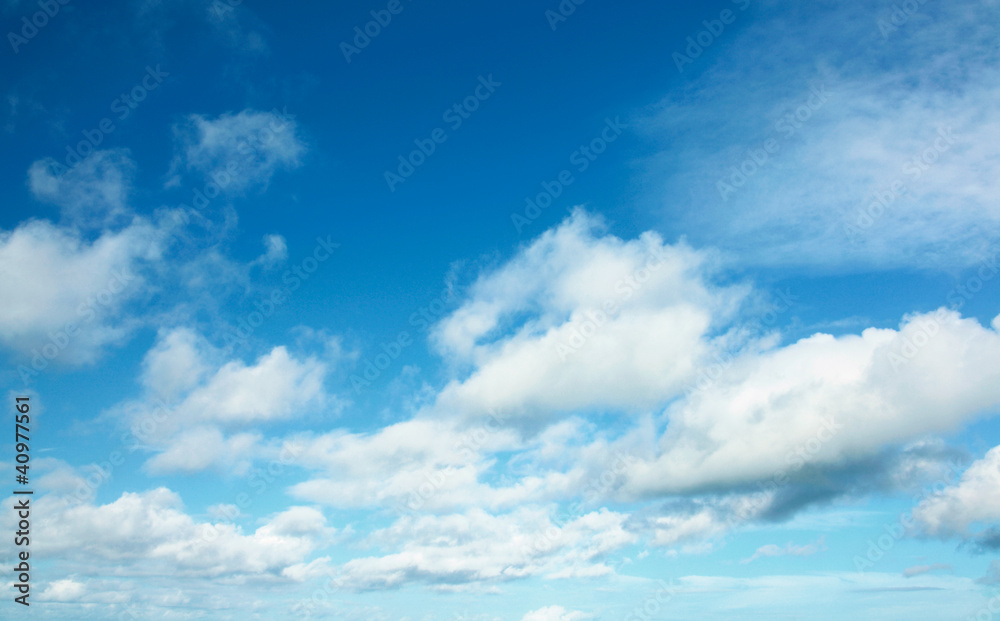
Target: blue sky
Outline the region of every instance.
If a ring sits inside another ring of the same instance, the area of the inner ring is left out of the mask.
[[[997,2],[795,3],[757,0],[700,3],[512,2],[488,6],[413,1],[273,4],[224,0],[86,4],[10,0],[0,9],[7,30],[0,111],[5,208],[0,215],[0,386],[13,414],[17,396],[32,399],[31,608],[18,606],[11,572],[0,617],[52,619],[358,619],[559,621],[630,619],[988,619],[1000,609],[1000,432],[993,418],[1000,410],[1000,187],[1000,58]],[[13,534],[15,499],[8,497],[0,524]],[[0,466],[14,477],[15,445],[7,443]],[[0,554],[10,568],[19,549],[5,535]]]

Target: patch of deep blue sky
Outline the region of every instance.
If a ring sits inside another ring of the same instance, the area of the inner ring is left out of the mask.
[[[482,267],[496,264],[564,217],[569,206],[582,203],[608,219],[610,232],[626,239],[655,228],[670,242],[689,234],[696,246],[711,246],[711,233],[686,231],[664,218],[644,190],[641,160],[662,148],[641,127],[657,100],[684,87],[726,53],[733,36],[755,20],[781,18],[756,5],[732,2],[615,4],[604,0],[587,0],[553,29],[544,12],[559,3],[437,3],[403,0],[402,9],[348,64],[340,48],[383,2],[272,4],[244,2],[243,27],[263,33],[268,52],[256,55],[235,50],[189,5],[155,26],[157,36],[137,36],[141,21],[129,7],[69,5],[3,66],[4,87],[22,101],[0,152],[0,179],[10,192],[0,225],[9,230],[28,217],[59,218],[55,207],[36,204],[25,187],[25,173],[32,162],[49,155],[63,161],[66,150],[107,116],[115,119],[115,129],[99,147],[129,147],[138,166],[133,205],[140,212],[187,202],[201,181],[189,175],[179,187],[163,189],[175,148],[171,127],[188,114],[215,115],[245,109],[288,108],[309,150],[300,169],[276,174],[266,192],[254,190],[230,200],[240,219],[226,246],[235,256],[248,261],[262,251],[261,236],[278,232],[288,239],[291,266],[311,252],[317,235],[330,235],[342,246],[275,316],[258,329],[240,354],[247,359],[292,339],[290,329],[299,324],[328,329],[369,358],[406,330],[416,341],[360,395],[352,392],[343,368],[329,382],[357,401],[336,424],[358,429],[376,429],[405,392],[388,390],[405,365],[420,366],[420,380],[441,381],[438,360],[425,347],[426,332],[410,318],[439,299],[455,260],[459,293]],[[796,302],[773,323],[792,340],[820,330],[841,334],[868,326],[895,327],[903,314],[954,303],[949,296],[975,276],[976,269],[939,271],[788,268],[744,269],[738,259],[721,278],[754,280],[765,292],[790,291]],[[71,463],[104,459],[106,450],[101,444],[76,442],[79,423],[136,391],[134,379],[155,335],[145,329],[95,367],[44,373],[37,384],[52,411],[49,442]],[[680,74],[672,55],[727,8],[737,19]],[[411,175],[390,192],[383,174],[441,127],[447,136]],[[518,230],[510,218],[567,169],[574,179],[541,215]],[[581,173],[572,154],[601,134],[608,118],[620,118],[630,128]],[[142,80],[151,65],[170,75],[123,119],[114,101]],[[500,83],[456,129],[442,118],[444,111],[476,92],[481,77]],[[962,312],[988,324],[1000,299],[996,283],[988,283],[982,292],[963,301]],[[754,133],[705,134],[702,140],[719,149],[756,145]],[[170,482],[193,507],[209,500],[198,477]],[[253,298],[232,297],[224,308],[231,324],[252,309]],[[146,487],[144,475],[123,468],[115,491]],[[740,106],[706,104],[711,115],[739,119]],[[262,292],[277,284],[273,276],[257,275]],[[10,8],[5,18],[14,24],[22,9]],[[886,501],[884,509],[904,508],[895,501]],[[754,86],[734,81],[733,91]],[[976,430],[995,433],[993,424]]]

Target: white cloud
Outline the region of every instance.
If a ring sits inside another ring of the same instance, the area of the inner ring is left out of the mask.
[[[294,506],[274,516],[266,527],[266,532],[284,535],[303,536],[323,533],[327,531],[326,520],[321,511],[312,507]]]
[[[996,3],[921,4],[920,14],[883,41],[876,22],[892,13],[890,3],[833,4],[748,24],[744,30],[725,32],[729,42],[721,55],[706,55],[684,70],[692,82],[663,101],[648,130],[670,145],[649,175],[666,182],[661,191],[671,198],[664,217],[668,230],[682,231],[697,241],[736,252],[742,264],[818,265],[857,269],[915,266],[937,269],[976,264],[985,246],[1000,234],[1000,210],[995,199],[1000,173],[1000,116],[990,104],[1000,95],[1000,65],[993,31],[986,25],[1000,17]],[[827,92],[827,100],[811,110],[804,108],[814,87]],[[731,90],[734,81],[756,84],[752,90]],[[774,42],[763,59],[758,52],[763,40]],[[771,156],[763,150],[768,138],[778,147]],[[743,181],[733,167],[745,167]],[[874,204],[883,195],[885,206]]]
[[[970,578],[928,575],[907,579],[898,573],[858,572],[814,572],[803,575],[778,574],[747,577],[688,575],[677,580],[673,597],[662,603],[662,610],[670,612],[668,618],[684,619],[714,617],[721,619],[764,617],[774,617],[775,602],[781,602],[782,608],[788,615],[830,621],[848,618],[864,618],[869,615],[882,619],[902,620],[912,618],[952,618],[955,610],[976,610],[988,600]]]
[[[523,250],[508,263],[480,277],[466,300],[434,328],[432,342],[456,369],[473,368],[466,379],[452,381],[413,419],[367,434],[336,432],[301,439],[306,447],[300,463],[320,473],[291,489],[297,497],[338,507],[394,506],[398,509],[439,512],[475,507],[504,510],[521,503],[574,499],[586,494],[588,506],[676,494],[722,494],[724,499],[693,512],[670,513],[651,528],[653,545],[688,545],[726,532],[734,513],[748,520],[799,502],[782,491],[816,469],[843,470],[878,461],[883,484],[909,485],[942,464],[927,434],[953,431],[1000,405],[1000,338],[996,331],[948,310],[905,317],[899,330],[873,328],[840,337],[818,334],[781,347],[773,336],[756,337],[737,322],[737,306],[750,295],[744,287],[721,289],[708,284],[710,261],[684,246],[666,246],[652,233],[629,242],[598,234],[600,223],[579,211]],[[555,347],[586,307],[598,305],[656,252],[665,258],[640,286],[625,285],[628,295],[613,298],[621,308],[562,361]],[[707,384],[693,381],[721,347],[735,347],[735,354]],[[615,429],[588,420],[591,411],[626,410]],[[758,481],[773,481],[763,499],[747,509],[746,487]],[[615,451],[625,456],[621,472],[607,465]],[[885,458],[885,450],[908,446],[897,459]],[[602,476],[610,479],[596,486],[589,483]],[[845,491],[842,485],[825,496]]]
[[[320,512],[308,507],[291,507],[275,515],[252,533],[244,535],[239,527],[223,523],[197,522],[184,513],[179,495],[165,488],[158,488],[147,492],[122,494],[116,501],[102,505],[89,504],[65,505],[45,497],[38,499],[33,524],[36,536],[31,543],[39,553],[49,558],[83,562],[98,574],[106,564],[113,564],[118,575],[145,575],[203,577],[267,574],[277,577],[287,568],[303,562],[314,549],[334,533]],[[74,592],[72,585],[64,584],[53,593]]]
[[[465,427],[454,421],[420,417],[388,426],[372,433],[331,432],[317,436],[296,436],[289,441],[297,446],[296,464],[316,472],[311,479],[293,485],[289,491],[297,498],[340,508],[381,507],[404,513],[446,513],[476,507],[500,512],[528,504],[578,499],[573,512],[600,506],[606,500],[607,478],[619,481],[631,458],[603,441],[592,439],[593,429],[578,420],[563,421],[527,440],[502,418],[487,418]],[[505,463],[497,457],[501,452],[511,456]]]
[[[47,585],[39,597],[42,601],[48,601],[65,603],[79,601],[86,592],[84,584],[71,579],[63,579],[53,581]]]
[[[509,514],[494,516],[476,508],[463,514],[442,516],[402,517],[390,527],[374,532],[369,539],[380,546],[399,550],[384,556],[354,558],[341,566],[334,585],[359,590],[391,588],[415,581],[443,587],[448,585],[497,582],[537,575],[556,578],[605,575],[614,571],[602,562],[605,555],[635,541],[637,537],[624,529],[625,515],[605,510],[587,514],[561,525],[554,524],[545,510],[523,508]]]
[[[958,483],[925,499],[914,509],[913,514],[920,531],[927,535],[944,538],[955,537],[971,540],[990,548],[1000,547],[1000,536],[997,531],[1000,526],[1000,453],[1000,447],[994,447],[981,459],[973,463],[962,475]]]
[[[287,242],[283,236],[276,234],[269,234],[264,236],[265,252],[252,263],[256,264],[260,264],[266,267],[271,268],[285,261],[288,255],[287,246]]]
[[[726,531],[729,525],[724,521],[713,507],[704,507],[694,513],[677,513],[654,518],[650,524],[652,530],[651,545],[658,546],[674,546],[695,542],[720,535]]]
[[[158,473],[179,471],[193,472],[217,465],[238,472],[246,470],[253,458],[279,452],[276,446],[265,446],[261,433],[251,430],[227,436],[227,431],[242,429],[304,415],[324,408],[335,413],[343,404],[324,390],[327,363],[315,357],[299,359],[291,355],[285,347],[276,347],[249,365],[240,360],[223,361],[223,354],[186,327],[161,330],[156,343],[144,358],[142,381],[146,392],[140,399],[127,401],[113,409],[148,447],[160,452],[147,462],[147,468]]]
[[[275,347],[250,366],[239,360],[221,361],[221,353],[187,328],[175,328],[160,331],[157,342],[144,359],[142,381],[152,397],[175,400],[167,405],[172,411],[172,424],[165,427],[172,430],[185,424],[213,422],[235,426],[271,421],[299,414],[306,408],[323,406],[327,401],[323,381],[327,368],[325,363],[314,357],[298,360],[283,346]]]
[[[44,220],[32,220],[22,224],[12,231],[0,231],[0,287],[7,291],[17,291],[19,295],[9,295],[0,300],[0,343],[40,358],[36,368],[56,358],[66,362],[91,361],[103,345],[119,341],[130,331],[133,322],[120,316],[121,307],[140,292],[145,281],[139,269],[147,262],[160,259],[166,230],[137,218],[131,225],[117,232],[107,231],[91,241],[75,229],[56,226]]]
[[[255,186],[267,186],[274,173],[280,169],[293,169],[299,166],[306,148],[297,134],[297,124],[290,115],[278,111],[266,112],[247,109],[235,114],[227,113],[213,119],[194,114],[175,129],[181,151],[174,165],[175,169],[182,165],[189,170],[197,170],[222,189],[240,192]]]
[[[815,542],[802,545],[795,545],[790,542],[783,547],[773,544],[769,544],[759,547],[752,556],[740,562],[744,564],[750,563],[760,558],[767,557],[792,556],[809,556],[826,549],[824,542],[824,536]]]
[[[143,365],[142,383],[155,395],[162,399],[171,400],[192,389],[209,373],[209,368],[201,352],[210,346],[192,330],[184,328],[177,328],[172,330],[161,330],[156,342],[144,358]]]
[[[31,465],[35,471],[32,479],[36,486],[40,489],[63,495],[72,493],[79,489],[87,490],[89,486],[84,475],[79,471],[62,460],[46,457],[37,457],[32,460]],[[90,497],[92,493],[88,491],[85,496]]]
[[[239,433],[227,436],[218,428],[210,426],[198,426],[181,431],[169,439],[164,445],[162,451],[150,458],[144,466],[153,474],[162,474],[178,472],[194,473],[217,465],[237,473],[245,472],[253,458],[261,452],[262,435],[255,433]]]
[[[922,565],[912,566],[905,569],[902,571],[903,576],[908,578],[925,574],[936,571],[948,571],[952,570],[952,566],[947,564],[936,564],[930,565]]]
[[[273,269],[288,257],[285,238],[274,233],[264,237],[265,253],[247,264],[233,262],[211,243],[205,249],[186,229],[190,214],[181,210],[160,209],[150,217],[136,215],[128,202],[135,166],[125,150],[97,151],[67,171],[50,158],[34,162],[28,172],[28,184],[36,199],[60,205],[63,217],[58,225],[46,220],[28,220],[9,231],[0,230],[0,286],[20,293],[0,300],[0,343],[28,355],[27,375],[35,376],[53,361],[75,364],[94,361],[104,345],[122,342],[132,331],[149,320],[150,312],[136,312],[137,303],[148,303],[155,293],[172,291],[175,308],[187,312],[221,303],[236,282],[248,293],[251,289],[249,274],[255,265]],[[297,152],[293,120],[271,131],[270,114],[242,116],[248,126],[261,125],[249,140],[259,139],[240,162],[239,174],[249,174],[265,182],[274,166],[291,164]],[[208,160],[226,150],[229,138],[235,141],[234,147],[239,152],[247,139],[219,136],[227,130],[226,126],[211,133],[205,144],[190,147]],[[208,223],[210,242],[232,223],[226,222],[219,229]],[[188,309],[183,296],[200,295]]]
[[[265,55],[269,52],[267,41],[260,31],[248,27],[247,22],[260,22],[246,6],[213,3],[204,7],[206,16],[208,21],[231,48],[241,54],[254,57]]]
[[[714,287],[707,282],[710,258],[683,245],[669,246],[651,232],[629,242],[601,233],[601,221],[578,210],[564,224],[546,233],[503,266],[479,277],[465,303],[434,327],[432,341],[454,367],[475,367],[467,380],[449,382],[433,404],[420,410],[415,418],[366,435],[337,432],[300,439],[306,447],[298,462],[321,473],[291,488],[297,497],[341,507],[388,505],[407,510],[448,511],[474,506],[502,510],[522,503],[571,498],[605,472],[611,447],[601,440],[571,452],[576,463],[565,465],[567,432],[579,445],[586,445],[580,420],[555,422],[556,416],[583,409],[606,407],[632,411],[661,404],[683,392],[701,357],[718,346],[707,335],[734,313],[746,289]],[[496,465],[493,453],[518,450],[517,466],[535,470],[514,480],[502,479],[496,486],[483,482],[484,475]],[[608,320],[581,343],[573,339],[578,330],[587,335],[587,315],[592,308],[608,314]],[[560,345],[575,349],[561,360]]]
[[[330,557],[322,557],[306,563],[300,563],[287,567],[282,571],[282,575],[291,580],[298,582],[303,582],[312,579],[330,575]]]
[[[835,466],[874,456],[884,447],[901,444],[927,434],[954,430],[1000,405],[1000,334],[943,308],[938,312],[906,318],[900,330],[870,328],[859,335],[837,337],[819,334],[773,350],[739,356],[712,385],[669,407],[667,428],[659,443],[658,458],[634,465],[626,486],[634,494],[681,492],[785,476],[794,478],[804,465]]]
[[[77,225],[102,226],[121,220],[131,212],[128,202],[135,166],[126,149],[114,149],[94,152],[68,170],[51,157],[35,161],[28,170],[28,185],[36,199],[60,206],[68,220]]]
[[[589,616],[579,611],[569,611],[561,606],[548,606],[527,613],[522,617],[521,621],[577,621],[583,619],[589,618]]]
[[[705,338],[715,326],[732,315],[745,290],[715,288],[707,282],[708,257],[684,245],[668,246],[653,232],[630,242],[599,233],[601,221],[578,210],[560,226],[544,234],[501,268],[484,275],[471,287],[470,298],[435,327],[432,340],[455,365],[475,365],[469,378],[453,381],[440,392],[436,408],[444,414],[475,414],[497,408],[520,417],[544,419],[554,414],[587,408],[633,410],[657,405],[679,394],[710,347]]]
[[[667,548],[666,554],[670,556],[681,554],[702,554],[713,550],[723,537],[744,523],[756,521],[774,505],[777,496],[773,488],[752,492],[727,493],[723,490],[701,496],[667,498],[661,505],[649,505],[633,513],[629,529],[642,534],[649,546]]]
[[[403,510],[443,510],[457,506],[508,505],[522,500],[533,491],[532,485],[499,493],[479,482],[479,476],[492,464],[485,455],[490,452],[516,448],[519,443],[511,431],[497,428],[492,432],[474,436],[446,422],[419,419],[393,424],[370,434],[355,434],[337,431],[310,438],[296,439],[302,447],[296,462],[320,472],[318,477],[294,485],[290,491],[297,497],[338,507],[394,506]]]
[[[284,347],[279,346],[259,358],[254,365],[249,366],[239,361],[227,362],[203,385],[192,390],[174,409],[176,416],[189,421],[216,421],[223,424],[243,424],[285,418],[298,414],[305,408],[323,405],[324,398],[323,379],[327,366],[313,357],[300,362],[292,357]]]

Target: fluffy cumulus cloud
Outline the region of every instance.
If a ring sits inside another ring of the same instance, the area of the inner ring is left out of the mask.
[[[36,534],[32,544],[39,553],[92,567],[96,564],[115,564],[118,575],[146,575],[204,577],[266,574],[278,579],[284,570],[301,564],[315,548],[336,533],[317,509],[293,506],[275,515],[251,533],[244,534],[239,526],[225,523],[198,522],[185,513],[179,496],[165,487],[142,492],[127,492],[108,504],[66,503],[47,497],[39,498],[33,524]],[[50,584],[48,593],[54,599],[81,596],[75,580]]]
[[[252,459],[262,453],[262,436],[258,433],[238,433],[228,436],[216,427],[206,425],[183,430],[165,442],[160,451],[146,462],[146,467],[151,473],[160,474],[179,472],[191,473],[201,471],[214,466],[229,468],[237,472],[242,472],[248,468]]]
[[[507,511],[518,504],[581,500],[587,505],[680,495],[698,498],[696,503],[637,518],[651,545],[682,548],[719,537],[741,521],[775,517],[859,485],[907,488],[931,477],[951,455],[925,437],[958,429],[1000,405],[1000,337],[995,329],[946,309],[904,317],[899,329],[870,329],[838,337],[820,333],[782,346],[772,336],[749,333],[741,322],[740,304],[754,297],[745,287],[711,285],[711,260],[683,245],[669,246],[650,233],[629,242],[601,233],[599,221],[579,211],[499,267],[481,276],[461,305],[432,328],[432,343],[464,378],[447,382],[435,399],[410,419],[366,434],[337,431],[303,437],[300,463],[317,474],[291,488],[296,497],[339,507],[374,506],[439,513],[476,507]],[[594,411],[625,411],[614,433],[588,416]],[[710,378],[697,374],[724,346],[734,351]],[[585,333],[581,323],[592,309],[604,310],[604,321]],[[819,470],[825,472],[829,490],[806,483]],[[764,480],[768,490],[754,499],[745,490]],[[561,358],[563,343],[572,351]]]
[[[981,459],[973,463],[962,475],[957,483],[925,499],[912,512],[918,528],[925,535],[943,538],[959,538],[980,547],[991,549],[1000,549],[1000,488],[1000,446],[992,449]]]
[[[605,575],[614,571],[603,562],[606,555],[636,541],[636,536],[624,529],[625,515],[605,510],[590,513],[557,525],[546,510],[523,508],[508,514],[493,515],[476,508],[465,513],[440,516],[402,517],[390,527],[374,532],[370,537],[371,542],[382,548],[391,548],[396,550],[386,555],[355,558],[339,567],[335,583],[339,587],[360,590],[390,588],[417,581],[445,589],[468,584],[489,584],[531,576],[558,578]]]
[[[189,329],[177,328],[161,331],[157,344],[145,355],[142,382],[153,396],[174,401],[172,418],[186,422],[216,422],[235,426],[289,417],[312,405],[323,405],[325,397],[323,382],[327,364],[315,357],[299,360],[292,356],[285,347],[280,346],[261,356],[251,366],[239,360],[220,360],[221,354]]]
[[[254,586],[255,610],[269,591],[284,596],[281,606],[285,610],[295,603],[297,585],[325,575],[329,557],[316,557],[315,553],[343,536],[315,506],[287,505],[256,520],[242,514],[235,505],[218,504],[207,508],[208,521],[186,510],[178,494],[164,487],[138,492],[125,492],[105,503],[95,503],[93,493],[113,479],[114,471],[85,467],[77,470],[58,460],[41,458],[32,461],[36,494],[32,503],[32,553],[58,559],[58,570],[51,571],[33,588],[31,601],[98,606],[110,614],[140,617],[167,614],[181,604],[203,610],[231,611],[244,605],[233,595],[249,584]],[[13,532],[17,518],[13,499],[5,499],[0,525]],[[0,552],[12,556],[16,552],[12,540],[0,545]]]
[[[161,258],[173,226],[133,216],[128,200],[134,165],[125,150],[96,151],[68,170],[50,158],[34,162],[28,172],[28,185],[35,199],[62,207],[63,222],[57,225],[47,220],[29,220],[8,231],[0,230],[0,287],[19,294],[6,296],[0,304],[0,343],[29,354],[35,359],[26,371],[30,378],[56,358],[64,362],[92,361],[102,345],[122,339],[133,325],[120,312],[124,304],[139,293],[144,281],[140,268]],[[95,227],[102,229],[96,233],[88,232]]]
[[[710,258],[682,244],[668,246],[653,232],[627,242],[603,233],[600,220],[578,210],[560,226],[545,233],[501,268],[483,275],[472,287],[467,301],[434,328],[433,343],[454,364],[474,367],[466,379],[453,381],[440,392],[436,409],[444,414],[479,415],[492,409],[507,411],[527,420],[549,418],[553,415],[591,407],[633,411],[658,404],[681,393],[700,362],[711,350],[707,337],[733,312],[745,290],[716,287],[709,282]]]
[[[179,328],[162,332],[152,348],[144,356],[141,382],[154,396],[167,400],[171,400],[192,389],[209,374],[210,368],[202,352],[211,346],[193,330]]]
[[[174,409],[175,416],[187,420],[212,421],[224,424],[240,424],[266,421],[291,416],[299,409],[321,400],[323,394],[322,381],[326,366],[316,359],[295,360],[284,347],[277,347],[260,357],[255,364],[247,365],[239,361],[230,361],[217,370],[204,384],[193,389]]]
[[[1000,402],[1000,335],[995,331],[1000,322],[988,327],[941,308],[938,312],[908,317],[898,330],[869,328],[860,334],[840,337],[818,334],[783,347],[736,358],[713,384],[668,407],[666,429],[659,442],[658,457],[636,464],[626,486],[634,493],[675,493],[774,478],[787,482],[810,465],[832,467],[873,456],[885,446],[899,445],[929,433],[952,431],[982,415],[995,411]]]
[[[489,465],[486,455],[490,452],[515,448],[519,443],[510,431],[496,428],[493,433],[483,434],[479,444],[470,434],[444,422],[425,420],[413,420],[391,425],[369,435],[337,431],[299,440],[300,450],[297,463],[319,472],[318,477],[296,484],[291,491],[298,497],[339,507],[386,506],[414,510],[438,510],[473,504],[491,504],[503,500],[487,486],[480,484],[479,478]],[[507,504],[523,499],[531,489],[523,487],[519,490],[508,490]]]
[[[334,432],[303,438],[305,449],[299,461],[321,474],[292,488],[298,497],[339,506],[387,505],[438,511],[474,506],[504,509],[525,502],[573,498],[608,467],[612,452],[607,442],[588,442],[587,424],[578,419],[560,421],[560,417],[591,408],[609,408],[634,413],[676,398],[692,380],[699,361],[729,336],[716,336],[746,294],[746,288],[713,286],[709,281],[711,258],[681,244],[670,246],[652,232],[628,241],[603,233],[602,221],[580,210],[518,253],[511,261],[481,276],[459,308],[432,327],[432,343],[464,378],[451,381],[415,418],[369,433]],[[509,470],[513,478],[494,486],[484,480],[497,469],[496,453],[516,450],[517,468],[533,470],[527,477]],[[567,441],[579,445],[567,464]]]
[[[56,580],[48,584],[40,595],[40,599],[44,601],[58,602],[67,603],[79,601],[86,592],[86,588],[84,584],[71,579]]]
[[[138,219],[121,230],[108,230],[92,239],[75,228],[56,225],[44,220],[31,220],[10,231],[0,231],[0,287],[19,294],[4,296],[0,304],[0,342],[38,358],[32,365],[32,372],[56,358],[66,362],[91,360],[103,345],[121,339],[131,328],[129,317],[121,315],[122,306],[141,292],[144,281],[142,267],[149,262],[158,260],[169,228]]]
[[[283,169],[293,169],[299,166],[306,148],[298,134],[297,124],[291,115],[278,110],[268,112],[248,109],[235,114],[228,112],[212,119],[195,113],[174,129],[179,145],[179,153],[173,167],[199,171],[217,187],[211,192],[226,191],[240,192],[255,186],[266,186],[276,171]]]
[[[601,505],[614,482],[619,481],[634,459],[605,441],[593,440],[594,427],[578,419],[560,422],[528,439],[509,420],[494,414],[464,426],[451,419],[440,420],[422,416],[368,433],[352,433],[340,430],[318,435],[297,435],[288,441],[296,447],[296,463],[314,472],[310,478],[292,486],[291,493],[297,498],[339,508],[366,507],[388,509],[402,513],[445,513],[477,507],[501,512],[529,504],[568,502],[575,513]]]
[[[327,368],[325,361],[312,357],[300,360],[280,346],[261,356],[252,365],[239,360],[226,360],[223,354],[190,329],[161,330],[157,342],[144,358],[142,381],[145,393],[140,399],[125,402],[113,410],[123,418],[140,440],[158,453],[146,465],[154,472],[197,471],[215,465],[245,469],[251,457],[269,454],[254,426],[291,418],[326,407],[336,411],[341,403],[327,394],[324,385]]]

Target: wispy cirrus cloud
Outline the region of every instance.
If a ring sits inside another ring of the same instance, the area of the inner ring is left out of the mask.
[[[62,209],[67,220],[76,226],[99,227],[126,221],[132,210],[129,199],[137,167],[126,149],[113,149],[96,151],[68,170],[50,157],[33,162],[28,172],[28,186],[36,199],[57,205]]]
[[[220,190],[239,193],[252,188],[266,187],[277,170],[298,168],[307,149],[299,134],[296,121],[285,112],[246,109],[238,113],[225,113],[213,118],[194,113],[174,127],[178,148],[178,153],[172,166],[172,183],[176,183],[178,170],[196,171],[209,181],[217,185]]]
[[[783,546],[779,546],[775,544],[769,544],[758,548],[753,555],[741,561],[744,564],[749,564],[761,558],[787,556],[810,556],[826,549],[824,542],[824,538],[820,537],[816,542],[800,545],[796,545],[790,542]]]
[[[646,126],[651,136],[670,138],[671,148],[650,167],[666,199],[667,226],[685,232],[697,243],[710,243],[732,252],[744,263],[850,270],[915,266],[936,269],[974,264],[1000,231],[1000,210],[995,199],[1000,169],[1000,116],[982,104],[1000,94],[1000,62],[990,21],[998,16],[996,3],[924,4],[918,14],[883,38],[878,25],[892,14],[895,4],[880,1],[876,7],[823,4],[795,8],[774,19],[760,19],[741,32],[686,85],[662,101]],[[755,52],[761,39],[774,42],[763,55]],[[734,79],[756,87],[732,90]],[[769,3],[766,11],[783,3]]]
[[[528,612],[522,617],[521,621],[576,621],[589,618],[589,615],[579,611],[568,610],[561,606],[548,606]]]

